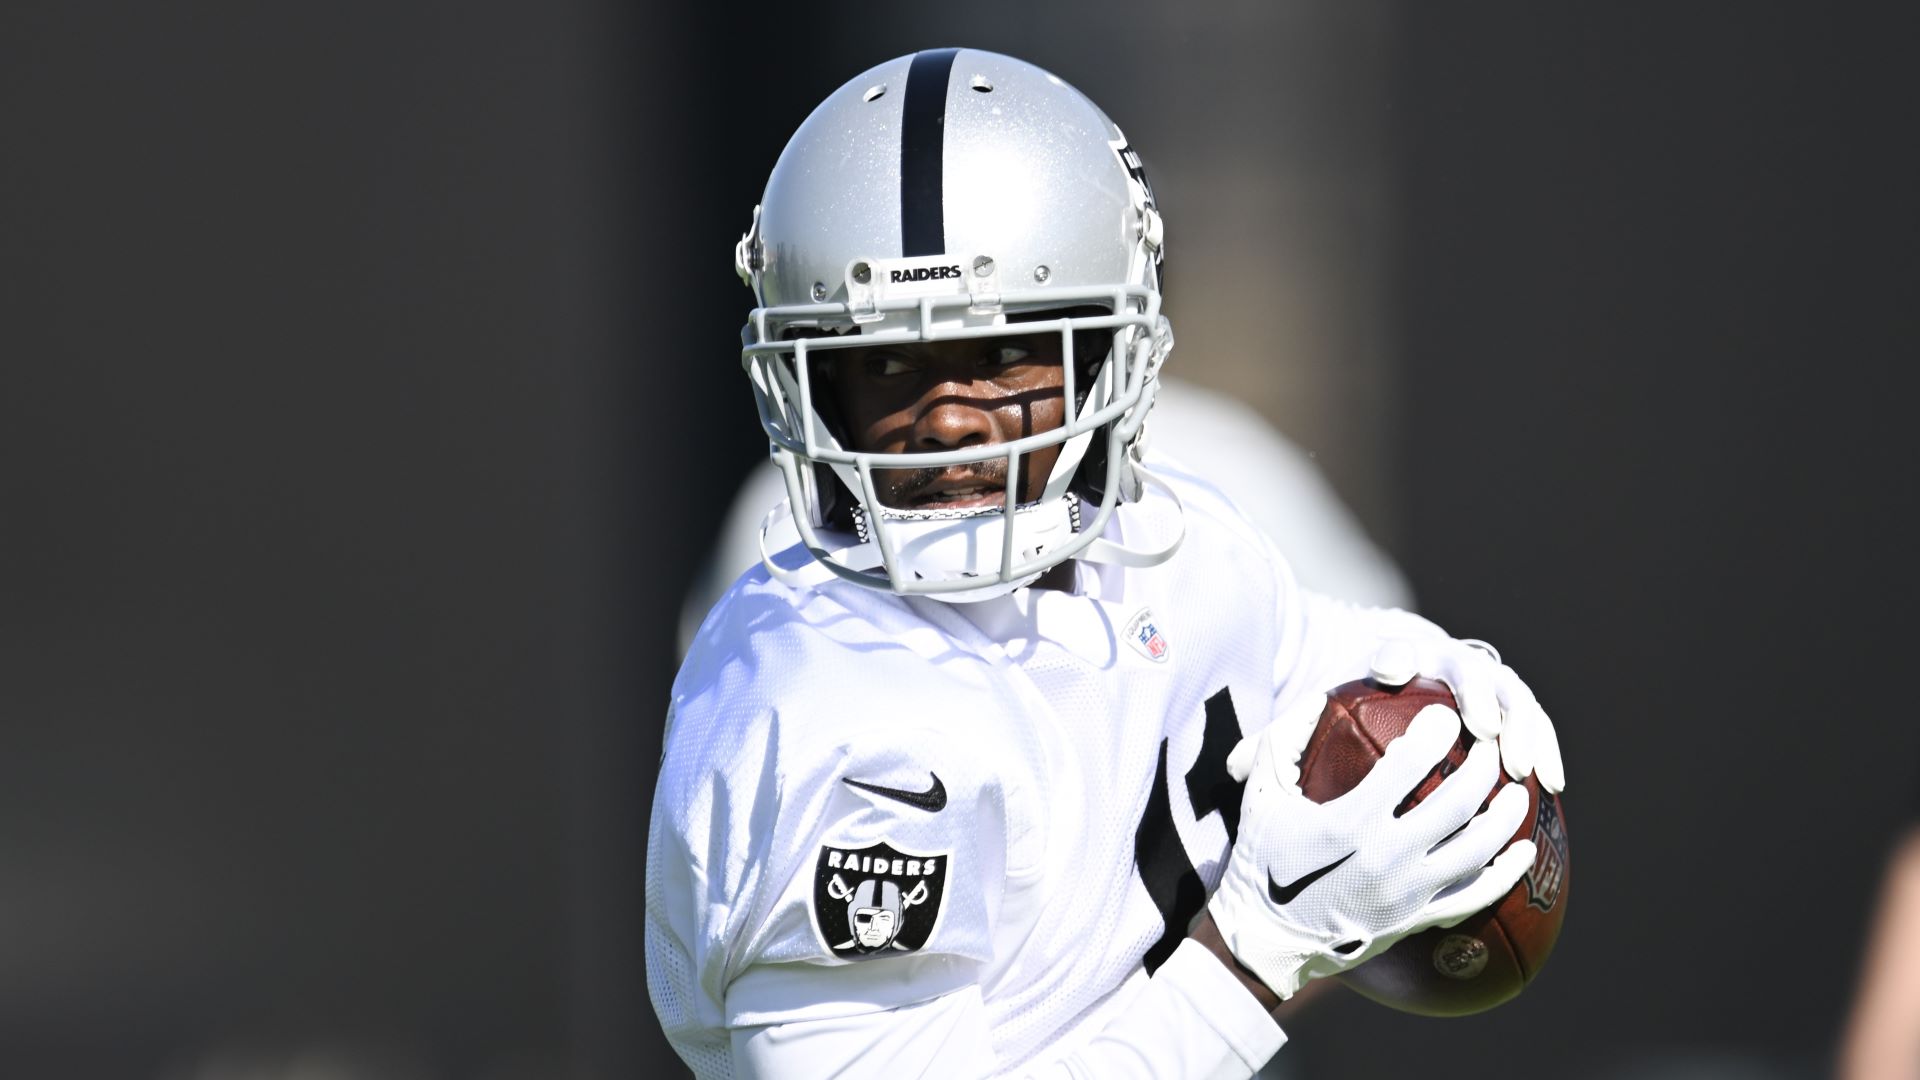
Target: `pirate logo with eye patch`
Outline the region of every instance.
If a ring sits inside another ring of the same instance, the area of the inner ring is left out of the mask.
[[[916,951],[927,943],[942,911],[949,864],[948,853],[910,853],[883,841],[859,849],[824,844],[818,857],[812,903],[814,927],[822,944],[835,956],[847,960],[861,960]]]

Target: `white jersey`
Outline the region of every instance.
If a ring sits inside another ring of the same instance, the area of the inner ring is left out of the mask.
[[[889,1036],[965,1049],[966,1059],[943,1064],[957,1076],[1021,1072],[1073,1053],[1113,1023],[1178,946],[1219,877],[1237,827],[1241,793],[1224,768],[1230,748],[1294,701],[1363,674],[1379,639],[1439,631],[1407,612],[1353,608],[1301,592],[1268,542],[1217,493],[1192,477],[1167,472],[1184,505],[1185,541],[1172,562],[1147,570],[1080,564],[1075,592],[1034,589],[971,605],[893,596],[834,581],[796,592],[753,570],[714,608],[676,682],[650,836],[646,921],[649,988],[669,1039],[701,1077],[729,1077],[771,1041],[753,1034],[854,1031],[888,1061],[924,1060],[884,1043]],[[1156,492],[1115,514],[1108,536],[1147,547],[1178,529],[1182,512]]]

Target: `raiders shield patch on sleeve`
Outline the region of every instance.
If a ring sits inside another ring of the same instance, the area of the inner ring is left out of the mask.
[[[950,860],[947,853],[924,854],[897,849],[884,840],[862,849],[823,845],[818,858],[812,901],[814,926],[821,942],[833,955],[850,961],[917,951],[929,940],[942,911]]]

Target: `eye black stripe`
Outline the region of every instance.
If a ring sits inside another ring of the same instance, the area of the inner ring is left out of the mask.
[[[958,48],[919,51],[911,62],[904,98],[900,164],[902,257],[910,257],[945,253],[943,182],[944,117],[951,69]]]

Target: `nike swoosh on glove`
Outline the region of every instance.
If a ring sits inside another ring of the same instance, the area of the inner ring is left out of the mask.
[[[1419,712],[1404,735],[1392,741],[1365,779],[1345,795],[1321,805],[1300,792],[1293,725],[1278,720],[1239,744],[1228,759],[1229,772],[1246,782],[1239,835],[1208,908],[1234,956],[1282,998],[1289,997],[1308,981],[1357,966],[1407,935],[1435,926],[1451,926],[1500,899],[1531,866],[1536,854],[1531,839],[1507,845],[1528,810],[1528,795],[1522,786],[1505,782],[1484,812],[1475,812],[1501,775],[1494,743],[1476,742],[1462,767],[1420,803],[1397,818],[1393,810],[1448,752],[1460,734],[1461,720],[1454,711],[1435,704]]]
[[[1417,675],[1438,679],[1452,690],[1467,728],[1479,739],[1497,740],[1507,775],[1518,781],[1533,773],[1544,788],[1556,794],[1565,790],[1565,772],[1555,728],[1533,693],[1491,645],[1479,641],[1436,637],[1429,639],[1401,639],[1388,642],[1377,649],[1371,665],[1373,678],[1382,685],[1401,686]]]

